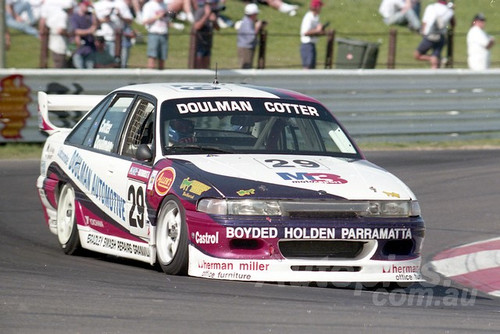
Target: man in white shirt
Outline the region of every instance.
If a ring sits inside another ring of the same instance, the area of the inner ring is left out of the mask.
[[[446,40],[448,29],[448,25],[454,26],[454,16],[453,3],[442,0],[437,0],[436,2],[427,6],[424,12],[421,31],[423,38],[414,53],[414,59],[422,61],[428,61],[433,69],[439,68],[441,61],[441,53],[443,48],[446,44]],[[432,49],[431,55],[426,54]]]
[[[117,51],[117,43],[116,38],[117,34],[121,35],[126,25],[132,24],[133,16],[127,4],[122,0],[100,0],[94,3],[94,8],[97,19],[100,23],[100,27],[97,33],[100,36],[104,37],[106,49],[111,56],[117,57],[121,57],[122,48],[119,46]],[[119,52],[119,54],[115,53]]]
[[[151,69],[156,68],[160,70],[164,68],[164,63],[167,58],[168,50],[168,21],[169,21],[167,8],[163,0],[150,0],[143,5],[142,14],[143,23],[148,31],[147,50],[147,56],[148,58],[147,67]]]
[[[319,16],[323,3],[321,0],[311,0],[309,10],[304,16],[301,24],[300,35],[301,44],[300,51],[303,69],[314,69],[316,66],[316,45],[318,36],[325,34],[324,27],[320,22]]]
[[[419,19],[417,15],[413,9],[413,5],[411,0],[383,0],[380,5],[379,12],[383,16],[384,22],[388,25],[407,25],[410,30],[415,31],[419,31],[421,25]]]
[[[42,6],[40,16],[40,22],[43,22],[49,31],[49,37],[48,48],[51,52],[52,61],[55,68],[63,68],[67,67],[66,58],[68,51],[68,38],[70,34],[69,29],[69,17],[77,3],[72,0],[46,0]]]
[[[489,68],[490,62],[490,49],[494,44],[495,40],[494,37],[488,35],[484,30],[486,18],[481,12],[473,17],[472,25],[468,32],[467,37],[468,63],[469,68],[473,70],[484,70]]]

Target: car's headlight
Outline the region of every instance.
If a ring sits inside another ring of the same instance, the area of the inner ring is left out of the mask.
[[[417,201],[369,201],[365,216],[393,217],[399,217],[420,216],[421,212],[420,207]]]
[[[278,201],[266,200],[235,200],[213,199],[202,199],[198,204],[198,211],[204,212],[209,214],[230,215],[246,215],[269,216],[279,216],[282,212]]]
[[[286,216],[293,212],[315,212],[316,214],[327,213],[354,213],[358,216],[363,217],[408,217],[421,215],[419,203],[416,201],[349,201],[331,202],[319,201],[321,202],[309,201],[304,202],[298,201],[256,200],[249,199],[241,200],[232,200],[207,198],[199,201],[197,208],[200,212],[219,215],[278,216]]]

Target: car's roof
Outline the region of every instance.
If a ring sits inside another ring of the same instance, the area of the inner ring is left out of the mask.
[[[294,100],[312,101],[317,102],[315,99],[297,92],[283,89],[242,84],[222,84],[200,83],[187,82],[185,83],[156,83],[140,84],[125,86],[114,91],[134,91],[147,93],[154,96],[160,101],[183,98],[212,97],[230,97],[275,98],[282,98]]]

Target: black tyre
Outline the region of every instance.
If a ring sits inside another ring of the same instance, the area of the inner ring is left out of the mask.
[[[81,246],[75,216],[75,192],[71,185],[65,184],[61,189],[58,200],[57,217],[57,234],[59,243],[64,252],[70,255],[75,254],[81,251]]]
[[[156,238],[156,249],[157,259],[160,266],[165,273],[173,275],[186,275],[188,267],[188,251],[187,228],[184,209],[178,200],[174,196],[166,199],[159,212],[157,221]]]

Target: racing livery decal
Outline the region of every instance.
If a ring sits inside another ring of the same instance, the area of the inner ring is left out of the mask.
[[[192,180],[188,177],[184,179],[183,180],[180,186],[180,189],[183,190],[182,196],[192,199],[194,199],[195,195],[199,196],[203,194],[205,192],[211,189],[211,187],[203,183],[196,180]]]
[[[170,167],[163,168],[156,176],[154,185],[156,193],[160,196],[165,196],[170,190],[175,180],[176,173],[174,169]]]

